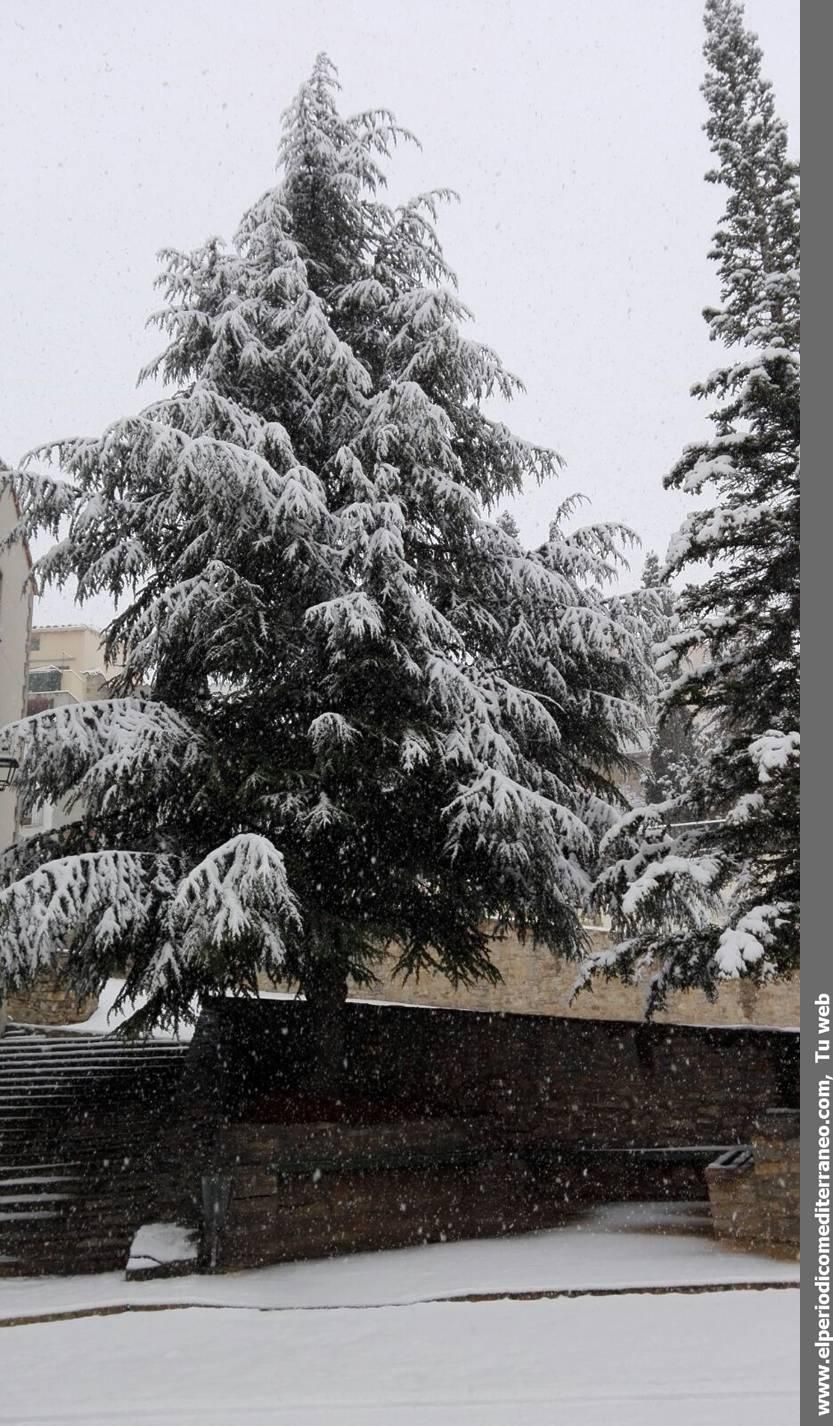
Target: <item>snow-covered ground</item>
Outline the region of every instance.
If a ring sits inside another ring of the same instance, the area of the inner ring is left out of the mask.
[[[704,1232],[703,1206],[640,1204],[593,1209],[560,1229],[508,1238],[433,1245],[210,1277],[193,1275],[167,1281],[126,1283],[121,1274],[45,1279],[0,1279],[0,1320],[135,1308],[139,1310],[0,1328],[0,1426],[305,1426],[609,1426],[781,1426],[798,1419],[797,1264],[726,1250]],[[110,1014],[120,982],[109,982],[98,1010],[78,1031],[107,1033],[122,1017]],[[764,1284],[783,1284],[786,1290],[666,1291],[656,1296],[644,1290]],[[508,1294],[612,1291],[617,1295],[512,1300]],[[487,1296],[487,1301],[442,1301]]]
[[[798,1264],[724,1249],[712,1238],[695,1230],[703,1224],[703,1209],[697,1205],[625,1204],[595,1209],[565,1227],[513,1237],[433,1245],[283,1265],[213,1277],[196,1275],[160,1281],[126,1283],[119,1273],[62,1278],[0,1279],[0,1320],[121,1305],[181,1304],[276,1309],[401,1305],[472,1294],[574,1291],[769,1282],[798,1283]]]
[[[8,1426],[298,1426],[610,1426],[783,1426],[798,1419],[798,1293],[772,1290],[706,1294],[420,1304],[403,1307],[265,1313],[241,1309],[146,1312],[11,1328],[0,1332],[0,1422]]]
[[[697,1231],[703,1220],[699,1206],[642,1204],[598,1209],[565,1228],[520,1237],[434,1245],[226,1275],[128,1284],[119,1275],[0,1281],[0,1319],[117,1307],[171,1308],[37,1323],[0,1329],[0,1426],[211,1426],[510,1426],[703,1426],[781,1426],[797,1417],[797,1291],[765,1289],[635,1295],[621,1289],[797,1281],[797,1265],[728,1252]],[[620,1289],[619,1295],[511,1301],[504,1293]],[[437,1299],[493,1293],[497,1300],[441,1302]]]

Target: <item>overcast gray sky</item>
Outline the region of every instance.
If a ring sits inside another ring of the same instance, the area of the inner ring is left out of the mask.
[[[662,490],[662,477],[685,443],[700,435],[703,418],[687,389],[719,361],[699,312],[717,293],[706,253],[722,200],[702,178],[710,158],[702,128],[702,6],[698,0],[239,0],[4,0],[0,16],[3,63],[0,248],[5,290],[0,366],[0,451],[7,461],[56,436],[99,433],[110,420],[141,407],[154,393],[135,389],[137,370],[162,343],[144,324],[154,305],[155,252],[162,246],[194,247],[212,233],[230,237],[245,207],[273,182],[280,114],[322,48],[340,68],[345,111],[385,105],[421,139],[422,151],[401,150],[392,169],[392,199],[436,185],[457,188],[462,202],[442,214],[441,237],[482,336],[528,386],[507,417],[519,432],[556,447],[569,463],[558,484],[529,492],[515,510],[526,538],[543,537],[554,504],[575,489],[590,496],[592,518],[624,520],[660,553],[692,502]],[[798,146],[798,0],[747,0],[747,20],[760,36],[779,107]],[[40,603],[39,622],[79,618],[69,599],[52,593]],[[89,606],[83,616],[95,622],[104,611]]]

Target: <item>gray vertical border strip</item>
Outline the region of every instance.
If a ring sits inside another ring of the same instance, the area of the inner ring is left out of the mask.
[[[829,335],[831,328],[831,268],[833,221],[830,96],[833,55],[833,8],[828,0],[808,0],[802,5],[803,45],[802,125],[810,176],[809,221],[802,238],[809,265],[811,300],[803,335],[811,353],[804,402],[809,410],[810,482],[802,494],[809,499],[802,525],[802,567],[808,590],[803,602],[809,629],[809,657],[805,674],[804,722],[808,745],[804,751],[806,775],[802,785],[803,922],[801,984],[803,1032],[801,1054],[802,1265],[801,1350],[802,1423],[823,1419],[819,1409],[818,1288],[819,1223],[815,1217],[819,1183],[819,1072],[833,1072],[833,1057],[827,1065],[815,1061],[819,1032],[817,1000],[824,994],[833,998],[833,957],[830,950],[833,915],[830,815],[833,798],[830,749],[833,574],[830,545],[833,526],[833,460],[831,456],[831,392],[833,357]],[[833,1392],[833,1347],[831,1343],[830,1373]]]

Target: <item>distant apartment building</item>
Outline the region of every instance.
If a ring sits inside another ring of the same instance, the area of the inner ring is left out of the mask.
[[[32,566],[26,544],[16,544],[8,550],[0,549],[0,728],[22,717],[25,712],[27,665],[27,653],[32,620],[33,590],[26,580]],[[0,851],[9,846],[16,840],[18,829],[17,799],[12,787],[0,789]],[[18,519],[13,496],[7,492],[0,496],[0,542],[13,529]]]
[[[105,658],[101,633],[87,624],[37,626],[32,629],[27,690],[28,712],[42,711],[30,705],[43,700],[43,707],[58,706],[62,703],[81,701],[107,695],[107,685],[122,669],[122,665],[109,663]]]
[[[39,626],[32,628],[26,689],[26,714],[33,715],[64,705],[108,696],[110,681],[122,670],[122,665],[108,662],[104,654],[102,634],[88,624]],[[21,823],[20,831],[24,836],[47,830],[73,819],[79,813],[63,805],[44,804],[34,808]]]

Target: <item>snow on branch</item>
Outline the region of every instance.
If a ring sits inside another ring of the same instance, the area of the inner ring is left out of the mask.
[[[126,663],[129,673],[140,679],[146,677],[170,647],[186,646],[192,658],[199,651],[206,673],[221,676],[234,669],[242,642],[263,645],[269,633],[265,618],[266,600],[262,590],[220,559],[209,559],[199,573],[171,584],[136,610],[126,611],[121,618],[121,628],[129,631],[129,650]]]
[[[448,821],[447,851],[454,858],[463,840],[470,839],[477,845],[488,849],[498,864],[526,874],[533,860],[550,868],[555,884],[565,888],[571,884],[574,892],[580,884],[582,897],[590,884],[574,858],[592,855],[593,835],[580,817],[564,806],[494,769],[485,769],[460,787],[456,796],[443,811]]]
[[[600,854],[605,854],[626,834],[633,833],[636,829],[645,835],[645,829],[650,827],[655,833],[664,830],[667,821],[676,808],[676,803],[673,799],[664,802],[633,807],[619,817],[601,839],[599,847]]]
[[[8,984],[27,983],[62,950],[82,952],[88,967],[107,961],[108,956],[129,954],[150,931],[157,947],[148,965],[135,971],[144,990],[156,991],[193,975],[218,953],[224,957],[241,941],[254,950],[254,961],[274,969],[284,959],[286,934],[301,930],[300,912],[288,885],[283,856],[264,836],[242,833],[219,846],[182,877],[181,862],[169,856],[128,850],[85,853],[51,860],[0,892],[0,966]]]
[[[328,646],[333,650],[337,649],[346,641],[359,642],[366,638],[377,639],[381,637],[384,627],[382,613],[377,603],[364,591],[359,590],[338,596],[308,608],[305,617],[308,624],[326,629]]]
[[[80,493],[77,486],[63,477],[37,471],[31,468],[28,463],[33,457],[26,457],[22,470],[0,470],[0,492],[9,491],[13,494],[19,511],[18,521],[0,543],[0,550],[8,548],[13,544],[30,538],[40,532],[47,531],[56,539],[62,522],[76,507]]]
[[[759,791],[750,793],[743,793],[727,813],[726,818],[727,823],[731,825],[741,825],[752,819],[756,813],[760,812],[764,806],[764,797]]]
[[[357,729],[350,724],[344,716],[334,711],[327,711],[317,716],[309,725],[308,732],[315,753],[324,752],[334,747],[346,748],[357,737]]]
[[[622,912],[627,918],[635,915],[643,901],[655,893],[659,883],[665,880],[671,881],[681,878],[699,888],[709,889],[719,874],[720,862],[712,856],[688,857],[668,855],[651,863],[633,883],[629,888],[622,901]]]
[[[158,786],[191,766],[204,752],[203,740],[182,716],[160,702],[135,698],[86,701],[46,710],[6,726],[0,736],[0,744],[15,756],[20,764],[19,781],[27,805],[61,798],[74,789],[77,795],[97,799],[101,807],[126,786],[153,783]]]
[[[255,940],[262,948],[262,953],[278,963],[283,959],[285,948],[282,932],[301,929],[301,919],[296,900],[289,887],[283,855],[263,835],[242,833],[232,838],[206,856],[179,884],[167,912],[170,939],[183,961],[201,960],[214,948],[226,946],[244,940]]]
[[[127,851],[106,851],[76,855],[50,861],[0,892],[0,960],[5,978],[11,983],[26,983],[43,967],[50,964],[56,952],[69,948],[78,937],[89,937],[98,952],[123,949],[126,937],[136,936],[146,928],[155,912],[156,894],[172,890],[173,864],[170,858]]]
[[[753,908],[742,916],[734,927],[729,927],[721,933],[715,958],[720,975],[724,978],[736,978],[752,967],[763,961],[775,938],[777,930],[781,924],[786,906],[762,904]]]
[[[770,782],[772,773],[784,769],[793,761],[798,761],[800,749],[800,734],[795,731],[787,733],[776,730],[770,730],[749,744],[749,754],[757,768],[759,781],[764,784]]]

